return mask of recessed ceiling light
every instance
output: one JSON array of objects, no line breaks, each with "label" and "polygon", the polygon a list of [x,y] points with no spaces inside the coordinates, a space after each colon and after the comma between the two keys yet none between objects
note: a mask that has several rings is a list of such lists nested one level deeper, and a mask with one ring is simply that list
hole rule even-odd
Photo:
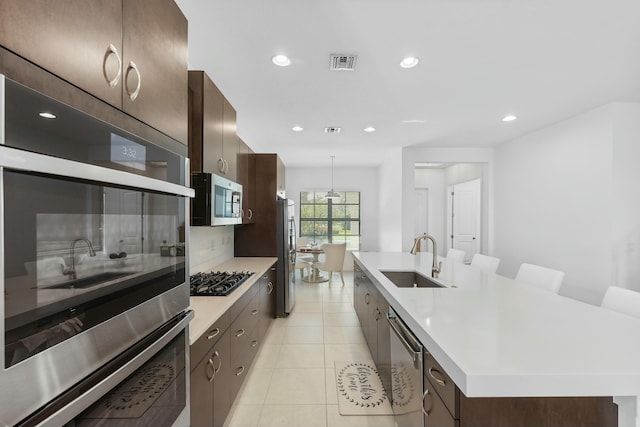
[{"label": "recessed ceiling light", "polygon": [[376,130],[376,128],[371,126],[364,128],[364,132],[369,132],[367,133],[375,132]]},{"label": "recessed ceiling light", "polygon": [[508,115],[502,118],[503,123],[504,122],[510,122],[515,120],[518,118],[514,115]]},{"label": "recessed ceiling light", "polygon": [[419,119],[410,119],[406,120],[402,120],[401,123],[408,124],[421,124],[426,122],[425,120]]},{"label": "recessed ceiling light", "polygon": [[412,68],[418,65],[419,61],[419,59],[415,57],[406,57],[400,62],[400,66],[403,68]]},{"label": "recessed ceiling light", "polygon": [[57,116],[53,114],[48,112],[41,112],[40,111],[39,116],[47,119],[55,119],[56,117]]},{"label": "recessed ceiling light", "polygon": [[303,127],[299,126],[298,127],[297,125],[292,127],[292,131],[296,132],[300,132],[304,130]]},{"label": "recessed ceiling light", "polygon": [[291,65],[291,61],[290,58],[284,55],[277,55],[272,58],[272,61],[275,65],[283,67]]}]

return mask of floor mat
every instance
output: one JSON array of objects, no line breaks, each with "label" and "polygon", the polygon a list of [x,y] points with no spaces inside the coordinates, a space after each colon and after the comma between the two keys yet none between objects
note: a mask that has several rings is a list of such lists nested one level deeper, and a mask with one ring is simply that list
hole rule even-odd
[{"label": "floor mat", "polygon": [[341,415],[392,415],[393,413],[389,400],[386,395],[378,372],[372,361],[355,362],[347,361],[335,361],[336,384],[338,395],[339,411]]}]

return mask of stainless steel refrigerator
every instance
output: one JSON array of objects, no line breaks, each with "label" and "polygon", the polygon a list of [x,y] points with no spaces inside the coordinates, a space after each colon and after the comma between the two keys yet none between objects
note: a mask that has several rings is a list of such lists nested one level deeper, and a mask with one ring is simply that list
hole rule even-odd
[{"label": "stainless steel refrigerator", "polygon": [[276,315],[279,317],[286,317],[292,312],[295,304],[295,282],[294,278],[295,270],[296,245],[295,206],[293,200],[277,198],[277,227],[276,231],[277,235],[277,253],[278,261],[277,265],[276,308]]}]

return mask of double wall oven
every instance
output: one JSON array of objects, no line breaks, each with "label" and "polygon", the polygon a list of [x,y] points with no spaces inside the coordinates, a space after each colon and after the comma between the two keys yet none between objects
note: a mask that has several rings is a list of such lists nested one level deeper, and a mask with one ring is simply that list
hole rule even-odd
[{"label": "double wall oven", "polygon": [[152,129],[144,129],[144,137],[64,103],[0,73],[0,286],[3,297],[0,319],[2,348],[0,376],[0,425],[121,425],[188,425],[188,323],[192,316],[189,307],[188,261],[184,252],[161,251],[161,247],[188,245],[188,198],[194,195],[188,184],[187,148],[179,144],[158,144],[153,137],[165,142],[168,138]]}]

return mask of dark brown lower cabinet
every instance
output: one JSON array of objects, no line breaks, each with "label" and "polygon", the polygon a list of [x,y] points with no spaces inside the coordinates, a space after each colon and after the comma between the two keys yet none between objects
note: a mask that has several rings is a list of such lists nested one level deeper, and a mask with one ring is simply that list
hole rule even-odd
[{"label": "dark brown lower cabinet", "polygon": [[224,332],[203,359],[192,369],[190,390],[191,394],[191,427],[222,427],[231,406],[231,399],[228,391],[231,383],[230,360],[230,342],[229,331]]},{"label": "dark brown lower cabinet", "polygon": [[222,427],[240,388],[258,351],[263,337],[275,315],[275,293],[272,285],[275,281],[275,266],[272,267],[228,309],[190,348],[191,358],[191,427]]},{"label": "dark brown lower cabinet", "polygon": [[618,425],[617,408],[611,397],[512,397],[468,398],[460,391],[447,374],[429,352],[425,350],[423,355],[424,363],[424,387],[426,394],[423,400],[425,427],[569,427],[613,427]]},{"label": "dark brown lower cabinet", "polygon": [[259,281],[260,283],[260,308],[261,318],[259,327],[260,331],[259,338],[263,340],[273,320],[276,316],[276,295],[275,290],[276,276],[276,270],[275,266],[270,268],[267,272],[263,274]]}]

